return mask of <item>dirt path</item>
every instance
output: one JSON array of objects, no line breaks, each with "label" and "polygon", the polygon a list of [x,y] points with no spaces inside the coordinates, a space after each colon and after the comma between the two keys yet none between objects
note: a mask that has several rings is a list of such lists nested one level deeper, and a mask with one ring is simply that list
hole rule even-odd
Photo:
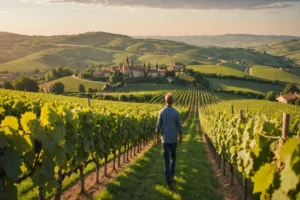
[{"label": "dirt path", "polygon": [[[125,168],[129,166],[131,162],[144,155],[145,152],[150,148],[151,148],[152,144],[149,144],[143,148],[143,150],[134,157],[130,158],[129,156],[129,161],[125,162],[123,162],[123,154],[121,157],[121,167],[117,168],[117,161],[116,164],[116,170],[113,170],[113,159],[109,164],[108,162],[107,168],[108,176],[104,176],[104,167],[101,167],[100,172],[100,184],[96,184],[96,171],[93,172],[85,176],[85,188],[86,192],[84,194],[80,194],[79,195],[81,186],[80,185],[80,179],[76,182],[65,191],[62,193],[61,198],[63,200],[79,200],[92,199],[97,196],[100,192],[104,190],[106,185],[111,182],[114,181],[118,174],[124,170]],[[54,199],[54,196],[53,198],[50,199]]]},{"label": "dirt path", "polygon": [[[205,138],[203,135],[202,139],[203,138],[204,143],[208,161],[210,162],[215,175],[216,176],[220,186],[217,190],[216,189],[217,193],[223,196],[225,200],[239,200],[243,199],[243,187],[238,181],[236,177],[234,177],[233,182],[233,186],[230,186],[230,175],[229,166],[226,162],[226,173],[225,177],[222,173],[222,165],[220,169],[218,168],[218,164],[215,159],[213,155],[213,154],[209,148]],[[252,199],[250,195],[248,195],[248,200]]]}]

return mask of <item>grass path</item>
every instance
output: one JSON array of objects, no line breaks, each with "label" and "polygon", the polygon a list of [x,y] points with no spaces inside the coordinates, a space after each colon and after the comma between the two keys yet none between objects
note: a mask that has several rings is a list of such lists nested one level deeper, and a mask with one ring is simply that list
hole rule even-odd
[{"label": "grass path", "polygon": [[173,192],[166,189],[166,185],[163,167],[164,166],[161,145],[154,145],[149,151],[145,153],[143,157],[139,158],[119,175],[114,182],[108,184],[105,190],[95,199],[115,200],[119,199],[126,200],[132,200],[139,199],[148,200],[152,199],[155,200],[174,199],[178,200],[185,199],[189,200],[192,199],[223,199],[216,192],[218,184],[210,164],[207,160],[204,145],[200,135],[199,124],[197,113],[193,112],[184,127],[183,144],[178,146],[177,151],[177,157],[174,190]]}]

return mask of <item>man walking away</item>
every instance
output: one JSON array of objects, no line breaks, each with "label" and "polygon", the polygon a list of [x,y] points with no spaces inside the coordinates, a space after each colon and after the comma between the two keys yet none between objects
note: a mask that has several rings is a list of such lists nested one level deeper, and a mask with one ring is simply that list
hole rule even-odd
[{"label": "man walking away", "polygon": [[[178,111],[172,107],[173,97],[170,93],[165,96],[166,107],[162,109],[159,113],[158,119],[156,127],[156,135],[157,143],[161,142],[158,135],[161,129],[162,131],[161,138],[163,147],[164,167],[165,175],[169,190],[173,190],[172,183],[174,180],[175,169],[176,155],[177,140],[178,136],[177,133],[179,133],[179,144],[183,143],[182,142],[182,131],[183,133],[182,125],[180,121],[180,116]],[[170,152],[172,160],[171,163],[171,169],[170,166]]]}]

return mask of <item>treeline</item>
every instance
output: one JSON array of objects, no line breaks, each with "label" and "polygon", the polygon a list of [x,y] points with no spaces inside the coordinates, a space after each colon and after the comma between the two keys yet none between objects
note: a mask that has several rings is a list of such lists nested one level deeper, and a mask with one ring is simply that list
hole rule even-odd
[{"label": "treeline", "polygon": [[281,81],[275,80],[268,80],[254,77],[250,76],[241,76],[227,75],[211,74],[203,74],[206,78],[210,78],[223,79],[228,79],[239,80],[252,82],[261,83],[270,84],[283,85],[285,85],[279,82]]},{"label": "treeline", "polygon": [[1,87],[5,89],[16,90],[22,91],[37,92],[39,91],[39,88],[37,80],[24,76],[20,78],[13,81],[10,81],[6,80],[2,83]]},{"label": "treeline", "polygon": [[102,100],[123,101],[124,102],[136,102],[141,103],[148,102],[153,98],[155,94],[100,94],[82,93],[64,93],[67,95],[79,97],[83,98],[87,98],[88,97],[93,99]]},{"label": "treeline", "polygon": [[46,81],[50,81],[54,80],[67,76],[71,76],[73,74],[72,70],[71,70],[68,68],[64,68],[60,66],[57,67],[53,69],[49,72],[45,74],[45,79]]}]

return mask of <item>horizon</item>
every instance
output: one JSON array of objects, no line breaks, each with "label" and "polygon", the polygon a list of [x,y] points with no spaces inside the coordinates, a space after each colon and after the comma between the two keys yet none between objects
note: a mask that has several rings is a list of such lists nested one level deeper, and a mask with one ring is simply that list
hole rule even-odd
[{"label": "horizon", "polygon": [[101,30],[101,32],[114,33],[135,37],[138,36],[214,36],[232,34],[238,34],[286,36],[300,36],[300,0],[269,0],[257,1],[245,0],[241,1],[227,0],[226,3],[213,0],[208,3],[204,0],[196,1],[191,0],[181,1],[176,0],[156,1],[147,2],[139,0],[134,1],[122,0],[115,1],[105,0],[9,0],[3,0],[0,4],[0,19],[1,27],[0,31],[28,35],[65,35],[86,33]]},{"label": "horizon", "polygon": [[209,36],[213,37],[216,36],[235,35],[242,35],[261,36],[272,36],[277,37],[275,36],[281,37],[285,36],[290,37],[299,37],[300,39],[300,36],[296,35],[280,35],[272,34],[266,35],[260,34],[242,33],[227,33],[216,35],[127,35],[120,33],[116,33],[99,30],[100,31],[89,31],[76,33],[64,34],[59,34],[55,35],[49,34],[51,35],[44,34],[46,35],[28,34],[24,34],[15,32],[11,32],[3,30],[0,30],[0,33],[6,33],[19,35],[30,36],[45,36],[49,37],[54,36],[75,35],[79,35],[89,33],[106,33],[110,34],[123,35],[131,37],[191,37],[198,36],[202,37],[205,36]]}]

